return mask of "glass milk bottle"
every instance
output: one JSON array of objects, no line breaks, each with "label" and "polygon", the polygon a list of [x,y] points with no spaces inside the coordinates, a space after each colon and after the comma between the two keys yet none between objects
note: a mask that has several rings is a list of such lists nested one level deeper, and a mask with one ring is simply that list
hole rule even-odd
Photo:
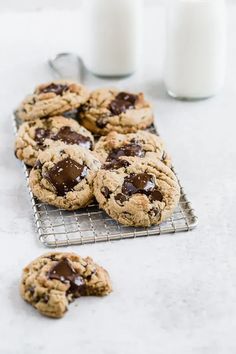
[{"label": "glass milk bottle", "polygon": [[86,30],[86,42],[85,65],[92,73],[102,76],[126,76],[135,72],[138,66],[140,54],[140,50],[142,30],[142,0],[85,0]]},{"label": "glass milk bottle", "polygon": [[170,2],[167,17],[167,41],[165,69],[165,82],[168,93],[175,98],[186,99],[200,99],[209,97],[215,95],[222,87],[224,82],[225,66],[226,38],[226,10],[224,0],[177,0]]}]

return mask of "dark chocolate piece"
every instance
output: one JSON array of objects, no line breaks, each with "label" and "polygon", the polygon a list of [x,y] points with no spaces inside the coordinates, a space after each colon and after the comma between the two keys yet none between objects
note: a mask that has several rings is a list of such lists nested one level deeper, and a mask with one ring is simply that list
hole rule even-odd
[{"label": "dark chocolate piece", "polygon": [[63,258],[65,259],[62,259],[50,270],[48,274],[48,278],[53,280],[54,279],[58,280],[64,283],[70,283],[70,287],[67,292],[67,293],[71,293],[75,296],[80,296],[85,290],[85,282],[83,278],[75,271],[70,263],[67,258]]},{"label": "dark chocolate piece", "polygon": [[110,102],[109,107],[108,107],[112,114],[115,115],[119,115],[122,113],[126,112],[126,110],[130,109],[134,109],[137,98],[137,96],[129,93],[124,92],[120,92],[115,98],[115,99]]},{"label": "dark chocolate piece", "polygon": [[122,204],[129,199],[128,198],[126,195],[125,195],[121,193],[119,193],[115,196],[115,200],[119,203],[117,204]]},{"label": "dark chocolate piece", "polygon": [[69,126],[67,126],[60,128],[60,130],[56,134],[51,137],[52,140],[60,140],[68,144],[76,144],[88,149],[91,149],[92,145],[92,142],[90,138],[82,135],[72,130]]},{"label": "dark chocolate piece", "polygon": [[130,164],[129,162],[125,160],[120,159],[118,160],[114,160],[110,163],[108,163],[104,164],[102,168],[106,170],[115,170],[120,168],[129,166]]},{"label": "dark chocolate piece", "polygon": [[31,296],[33,296],[35,291],[35,286],[29,286],[27,289],[29,292]]},{"label": "dark chocolate piece", "polygon": [[115,149],[111,150],[107,157],[106,161],[109,162],[117,159],[122,156],[134,156],[143,157],[144,155],[144,151],[142,150],[142,146],[137,143],[132,143],[125,145]]},{"label": "dark chocolate piece", "polygon": [[38,145],[43,145],[44,141],[46,138],[50,138],[51,132],[49,129],[40,128],[36,128],[35,130],[35,134],[34,138]]},{"label": "dark chocolate piece", "polygon": [[105,186],[101,188],[101,192],[104,196],[105,198],[109,198],[109,197],[111,193],[112,192],[108,189],[109,188]]},{"label": "dark chocolate piece", "polygon": [[86,177],[88,169],[88,167],[84,165],[79,164],[74,160],[68,157],[60,161],[45,173],[44,172],[43,177],[49,181],[54,187],[56,191],[58,196],[63,196],[74,188],[82,179]]},{"label": "dark chocolate piece", "polygon": [[105,127],[107,124],[107,119],[105,117],[101,117],[97,119],[96,122],[97,127],[101,128],[101,129]]},{"label": "dark chocolate piece", "polygon": [[151,201],[162,201],[163,197],[162,195],[156,186],[154,178],[151,174],[145,173],[141,173],[137,174],[133,173],[126,177],[125,178],[122,187],[122,193],[129,196],[138,193],[144,194],[150,197]]},{"label": "dark chocolate piece", "polygon": [[151,200],[154,201],[162,201],[163,197],[161,193],[158,189],[154,189],[150,195]]},{"label": "dark chocolate piece", "polygon": [[51,84],[44,88],[40,89],[40,93],[47,93],[51,92],[56,94],[57,95],[61,95],[70,88],[66,85],[51,83]]},{"label": "dark chocolate piece", "polygon": [[152,175],[146,173],[142,173],[136,174],[133,173],[126,177],[125,177],[122,188],[122,192],[127,195],[130,195],[141,192],[142,193],[150,193],[155,187],[155,183],[154,179]]}]

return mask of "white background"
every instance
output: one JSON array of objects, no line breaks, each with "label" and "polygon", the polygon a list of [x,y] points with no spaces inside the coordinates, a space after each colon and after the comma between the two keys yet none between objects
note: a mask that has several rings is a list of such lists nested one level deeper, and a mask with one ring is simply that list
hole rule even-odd
[{"label": "white background", "polygon": [[[1,0],[0,5],[0,10],[5,11],[32,11],[46,9],[65,9],[70,10],[77,9],[81,5],[82,1],[90,1],[88,0]],[[163,5],[167,4],[169,0],[143,0],[143,3],[148,6],[151,5]],[[236,0],[225,0],[229,3],[234,3]]]}]

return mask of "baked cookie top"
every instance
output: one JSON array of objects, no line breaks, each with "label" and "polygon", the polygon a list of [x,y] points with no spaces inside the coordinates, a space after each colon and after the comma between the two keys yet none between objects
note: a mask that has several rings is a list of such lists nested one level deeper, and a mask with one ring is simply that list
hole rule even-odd
[{"label": "baked cookie top", "polygon": [[135,157],[123,157],[118,160],[105,164],[97,174],[94,184],[94,193],[100,207],[104,209],[109,216],[123,224],[133,226],[141,226],[146,227],[154,224],[158,224],[167,219],[173,212],[180,198],[180,188],[176,177],[170,168],[166,166],[163,162],[158,159],[142,159]]},{"label": "baked cookie top", "polygon": [[96,134],[105,135],[112,131],[116,131],[120,133],[128,133],[135,132],[140,129],[144,129],[151,125],[153,121],[153,115],[151,106],[144,98],[143,93],[134,94],[126,92],[121,92],[115,89],[109,89],[105,88],[103,89],[99,89],[92,92],[89,99],[80,112],[80,116],[81,124],[85,126],[89,130]]},{"label": "baked cookie top", "polygon": [[108,273],[105,269],[98,265],[89,257],[83,258],[74,253],[52,252],[43,255],[37,258],[24,268],[20,285],[20,291],[23,299],[32,305],[43,315],[56,318],[62,317],[68,309],[68,304],[80,296],[88,295],[103,296],[109,294],[112,290],[111,282]]},{"label": "baked cookie top", "polygon": [[158,158],[163,161],[166,165],[171,166],[171,161],[170,157],[167,153],[163,142],[160,137],[156,135],[146,131],[139,131],[135,133],[125,134],[120,134],[116,132],[111,132],[107,135],[100,138],[96,144],[94,150],[97,154],[102,162],[110,162],[118,159],[123,156],[130,156],[144,158]]},{"label": "baked cookie top", "polygon": [[34,121],[24,122],[20,127],[18,131],[15,143],[15,154],[17,158],[24,161],[28,166],[33,166],[37,159],[40,150],[43,150],[50,145],[57,141],[72,145],[73,144],[89,149],[93,149],[94,140],[91,133],[72,119],[60,116],[56,116],[45,119],[38,119]]},{"label": "baked cookie top", "polygon": [[78,108],[88,100],[89,94],[86,88],[82,85],[78,83],[70,81],[64,80],[57,80],[46,83],[37,86],[33,94],[30,95],[25,98],[19,107],[16,112],[17,116],[22,120],[29,121],[41,118],[60,115],[64,113]]},{"label": "baked cookie top", "polygon": [[39,200],[63,209],[72,210],[78,209],[84,207],[90,203],[93,197],[93,181],[100,166],[100,162],[93,153],[86,149],[75,145],[67,145],[61,142],[59,146],[54,146],[40,152],[37,160],[33,168],[30,172],[29,183],[33,193]]}]

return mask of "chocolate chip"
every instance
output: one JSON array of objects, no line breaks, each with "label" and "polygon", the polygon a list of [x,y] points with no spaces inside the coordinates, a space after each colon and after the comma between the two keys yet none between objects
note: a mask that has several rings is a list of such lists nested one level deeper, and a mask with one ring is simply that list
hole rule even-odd
[{"label": "chocolate chip", "polygon": [[115,99],[111,101],[108,107],[108,108],[114,116],[115,115],[119,115],[122,113],[126,112],[126,110],[130,109],[134,109],[137,98],[137,96],[135,95],[124,92],[120,92],[115,98]]},{"label": "chocolate chip", "polygon": [[79,164],[74,160],[68,157],[60,161],[56,164],[53,167],[43,174],[43,177],[49,181],[54,187],[58,196],[63,196],[73,189],[82,179],[86,177],[88,171],[88,167],[84,165]]},{"label": "chocolate chip", "polygon": [[51,92],[56,94],[57,95],[61,95],[70,88],[66,85],[51,83],[51,84],[41,89],[40,88],[40,93],[47,93]]},{"label": "chocolate chip", "polygon": [[35,130],[35,134],[34,139],[37,143],[39,145],[43,145],[45,139],[50,137],[51,133],[52,132],[48,129],[40,128],[36,128]]},{"label": "chocolate chip", "polygon": [[126,195],[125,195],[121,193],[119,193],[115,196],[115,200],[119,203],[117,204],[122,204],[129,199],[128,198]]},{"label": "chocolate chip", "polygon": [[53,261],[57,261],[57,259],[55,255],[49,255],[51,256],[47,256],[46,258],[52,260]]},{"label": "chocolate chip", "polygon": [[103,117],[101,117],[97,119],[96,122],[97,127],[101,128],[101,129],[105,127],[107,124],[107,119]]},{"label": "chocolate chip", "polygon": [[159,190],[158,189],[154,189],[150,195],[150,199],[153,201],[161,201],[163,200],[163,196]]},{"label": "chocolate chip", "polygon": [[78,133],[74,131],[69,127],[67,126],[65,126],[61,128],[60,129],[55,135],[51,136],[51,139],[56,141],[59,140],[63,141],[64,143],[71,144],[76,144],[88,149],[91,149],[92,147],[92,142],[90,138]]},{"label": "chocolate chip", "polygon": [[161,193],[158,189],[155,183],[154,177],[148,173],[144,173],[136,174],[133,173],[126,177],[125,178],[122,187],[122,193],[126,195],[130,196],[137,193],[145,194],[145,195],[149,196],[151,201],[162,201],[163,197]]},{"label": "chocolate chip", "polygon": [[56,265],[52,267],[48,274],[48,278],[52,280],[55,279],[60,281],[64,283],[69,283],[70,285],[69,289],[68,289],[67,293],[71,293],[75,296],[80,296],[85,290],[85,283],[83,278],[76,272],[67,258],[66,258],[59,260]]},{"label": "chocolate chip", "polygon": [[129,163],[128,161],[119,159],[120,160],[115,160],[110,163],[108,163],[104,164],[102,168],[106,170],[115,170],[121,168],[126,167],[130,165],[130,161]]},{"label": "chocolate chip", "polygon": [[137,100],[137,95],[132,94],[124,92],[120,92],[116,97],[117,100],[121,100],[126,101],[133,105],[134,106]]},{"label": "chocolate chip", "polygon": [[32,127],[36,125],[36,122],[30,122],[32,121],[28,122],[29,127]]},{"label": "chocolate chip", "polygon": [[29,286],[27,289],[29,292],[31,296],[33,296],[35,291],[35,286]]},{"label": "chocolate chip", "polygon": [[112,192],[108,189],[109,188],[105,186],[101,188],[101,192],[104,196],[105,198],[109,198],[109,197],[111,193]]},{"label": "chocolate chip", "polygon": [[135,174],[133,173],[126,177],[125,178],[122,187],[122,192],[127,195],[131,195],[137,193],[149,193],[154,189],[155,185],[154,177],[152,175],[145,173]]},{"label": "chocolate chip", "polygon": [[149,214],[153,214],[155,216],[159,215],[160,211],[158,208],[153,207],[149,212]]},{"label": "chocolate chip", "polygon": [[108,155],[106,161],[109,162],[117,159],[122,156],[134,156],[143,157],[144,155],[144,151],[142,150],[142,146],[135,142],[135,143],[126,144],[126,145],[119,147],[121,148],[112,149]]},{"label": "chocolate chip", "polygon": [[37,160],[34,166],[34,169],[39,170],[41,170],[43,165],[42,164],[40,161],[41,160]]}]

